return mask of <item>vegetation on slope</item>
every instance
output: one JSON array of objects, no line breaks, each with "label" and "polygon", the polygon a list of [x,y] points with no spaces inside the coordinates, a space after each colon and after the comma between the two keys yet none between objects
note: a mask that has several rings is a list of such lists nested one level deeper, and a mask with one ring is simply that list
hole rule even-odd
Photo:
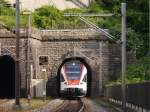
[{"label": "vegetation on slope", "polygon": [[[96,0],[96,1],[92,3],[89,7],[90,8],[82,9],[67,9],[63,11],[61,11],[52,6],[45,6],[38,9],[32,14],[32,23],[35,27],[43,29],[47,29],[66,28],[78,28],[78,27],[86,25],[82,22],[76,17],[64,17],[63,14],[66,13],[113,13],[117,15],[120,15],[120,8],[121,0],[114,0],[116,1],[110,0]],[[147,53],[148,49],[148,2],[147,0],[143,0],[139,1],[135,0],[129,1],[131,0],[127,0],[127,28],[128,44],[127,46],[129,50],[131,50],[136,53],[137,57],[139,57],[143,56]],[[114,16],[112,17],[88,17],[89,20],[96,24],[100,27],[104,28],[109,29],[111,34],[113,34],[115,38],[120,38],[121,18],[120,16]],[[12,8],[5,7],[7,2],[3,1],[5,0],[0,0],[0,21],[4,22],[6,25],[11,26],[15,26],[15,10],[16,9]],[[27,24],[27,15],[22,15],[21,13],[21,26],[26,26]]]},{"label": "vegetation on slope", "polygon": [[[15,27],[15,20],[16,22],[15,17],[16,19],[15,14],[15,9],[12,7],[7,7],[8,2],[7,2],[4,0],[0,0],[0,22],[6,23],[4,24],[10,27]],[[21,12],[20,18],[20,22],[21,26],[25,27],[27,24],[27,16],[22,14]]]},{"label": "vegetation on slope", "polygon": [[[150,79],[150,76],[148,70],[149,72],[150,58],[150,57],[145,57],[141,58],[137,64],[133,64],[128,66],[127,69],[126,79],[126,83],[130,84],[131,83],[139,83],[147,81]],[[108,84],[106,85],[117,85],[122,83],[121,77],[121,73],[120,76],[117,80],[112,81],[108,81]]]}]

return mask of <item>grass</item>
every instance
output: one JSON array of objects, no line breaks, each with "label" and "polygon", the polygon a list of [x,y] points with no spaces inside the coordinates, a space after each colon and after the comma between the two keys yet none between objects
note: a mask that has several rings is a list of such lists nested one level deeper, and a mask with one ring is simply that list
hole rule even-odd
[{"label": "grass", "polygon": [[[15,16],[0,16],[0,22],[1,22],[8,26],[13,28],[14,26],[15,28],[16,18]],[[20,25],[21,27],[25,27],[27,24],[27,20],[28,20],[26,16],[22,15],[21,17],[20,15]]]},{"label": "grass", "polygon": [[3,107],[5,108],[0,108],[0,112],[32,112],[34,110],[39,109],[45,105],[48,104],[49,101],[53,99],[51,98],[47,98],[47,100],[43,101],[43,98],[34,98],[33,100],[32,98],[29,104],[27,99],[21,99],[20,101],[21,107],[21,109],[15,110],[17,109],[11,108],[12,109],[7,108],[7,104],[6,106]]},{"label": "grass", "polygon": [[[130,79],[126,79],[126,84],[133,84],[140,83],[147,82],[147,80],[145,80],[138,78],[134,78],[131,80],[132,79],[128,80]],[[114,81],[110,81],[106,83],[106,86],[112,86],[121,85],[122,84],[122,80],[121,79]]]}]

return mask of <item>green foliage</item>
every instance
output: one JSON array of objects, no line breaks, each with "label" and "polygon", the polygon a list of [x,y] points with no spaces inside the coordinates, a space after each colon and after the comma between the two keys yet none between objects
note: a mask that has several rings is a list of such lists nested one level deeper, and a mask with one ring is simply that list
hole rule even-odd
[{"label": "green foliage", "polygon": [[84,9],[78,9],[72,8],[74,9],[68,9],[61,11],[56,8],[52,6],[45,6],[43,7],[42,7],[38,9],[34,12],[34,25],[39,28],[44,29],[50,29],[63,28],[67,27],[65,28],[74,28],[79,26],[82,25],[81,21],[76,17],[64,17],[63,14],[68,13],[82,13],[87,11]]},{"label": "green foliage", "polygon": [[[144,57],[140,59],[138,64],[134,64],[130,65],[127,67],[126,82],[127,84],[132,83],[139,83],[144,82],[150,80],[150,75],[148,71],[149,71],[150,61],[150,57],[146,57],[148,56]],[[118,80],[114,81],[110,81],[106,84],[109,85],[117,85],[122,83],[121,77],[119,78],[118,79]]]},{"label": "green foliage", "polygon": [[100,6],[97,2],[93,2],[93,4],[92,2],[88,9],[88,13],[100,13],[104,12],[103,8],[101,7]]},{"label": "green foliage", "polygon": [[127,28],[127,49],[128,51],[131,50],[139,56],[141,52],[140,50],[142,49],[143,45],[143,39],[140,38],[141,35],[140,34],[135,32],[132,28]]},{"label": "green foliage", "polygon": [[[6,4],[9,3],[3,0],[0,0],[0,22],[6,23],[4,24],[10,27],[15,27],[16,18],[15,15],[15,8],[10,7],[6,7]],[[20,15],[20,25],[23,27],[27,25],[27,16],[23,15]]]},{"label": "green foliage", "polygon": [[[9,8],[4,7],[0,8],[1,12],[0,10],[0,15],[13,16],[15,15],[15,10],[13,8]],[[2,10],[2,8],[3,8],[3,9]]]},{"label": "green foliage", "polygon": [[63,13],[83,13],[87,12],[87,9],[82,9],[70,8],[72,9],[67,9],[63,10]]},{"label": "green foliage", "polygon": [[[147,54],[148,50],[148,41],[149,23],[149,5],[148,0],[126,0],[127,4],[127,25],[128,45],[128,49],[135,50],[136,48],[136,55],[138,58],[142,57]],[[111,20],[109,19],[106,20],[106,19],[99,22],[99,26],[103,26],[108,28],[106,29],[110,29],[110,31],[117,39],[121,37],[120,35],[121,31],[121,17],[119,18],[115,16],[113,19],[116,19],[114,20],[109,21]],[[115,13],[113,14],[120,15],[121,13],[121,4],[122,0],[96,0],[96,2],[100,4],[99,5],[101,8],[102,6],[104,10],[107,10],[111,13]],[[135,43],[134,44],[134,40],[133,42],[134,38],[135,39]],[[136,36],[137,38],[137,39],[135,38]],[[139,42],[140,40],[140,44]]]},{"label": "green foliage", "polygon": [[138,78],[141,80],[145,80],[146,78],[147,73],[146,75],[145,70],[145,69],[143,65],[139,64],[134,64],[136,65],[132,65],[128,66],[127,73],[127,79],[132,80],[134,80]]},{"label": "green foliage", "polygon": [[[15,16],[0,16],[0,21],[4,23],[6,24],[4,25],[6,25],[13,28],[14,26],[15,28],[16,18]],[[27,17],[25,15],[21,15],[20,18],[20,25],[21,27],[25,27],[27,24]]]},{"label": "green foliage", "polygon": [[34,14],[36,14],[42,17],[48,17],[50,19],[57,20],[61,19],[62,15],[61,11],[56,8],[52,6],[44,6],[38,9],[36,9]]},{"label": "green foliage", "polygon": [[38,28],[42,28],[46,29],[52,27],[52,25],[55,26],[56,24],[60,24],[59,23],[62,19],[62,12],[56,8],[52,6],[46,6],[42,7],[38,9],[36,9],[33,15],[34,23],[34,25]]},{"label": "green foliage", "polygon": [[0,0],[0,15],[8,15],[6,16],[10,15],[8,16],[13,15],[15,15],[15,10],[13,8],[7,7],[6,8],[6,4],[9,3],[3,0]]},{"label": "green foliage", "polygon": [[[126,81],[126,84],[132,84],[145,82],[145,80],[143,80],[140,78],[133,78],[132,80],[128,79],[124,80]],[[107,82],[106,85],[107,86],[121,85],[122,84],[122,80],[120,79],[121,80],[111,81]]]},{"label": "green foliage", "polygon": [[[140,34],[140,37],[138,37],[141,41],[142,39],[143,44],[142,42],[142,46],[144,47],[140,48],[140,52],[138,52],[137,56],[140,57],[145,55],[146,53],[147,55],[148,49],[148,40],[149,24],[148,26],[149,22],[149,13],[148,15],[149,9],[148,0],[141,0],[139,1],[135,0],[131,0],[133,1],[128,0],[127,2],[128,4],[128,8],[129,6],[127,13],[128,16],[127,17],[128,27],[130,27],[135,30],[136,33]],[[134,7],[133,5],[134,3]]]},{"label": "green foliage", "polygon": [[11,27],[15,26],[15,16],[0,16],[0,21],[4,22],[4,23],[10,27]]},{"label": "green foliage", "polygon": [[142,63],[145,69],[146,79],[148,79],[149,81],[150,77],[149,69],[150,67],[150,57],[146,57],[148,56],[144,57],[141,59],[141,63]]},{"label": "green foliage", "polygon": [[[44,6],[38,9],[36,9],[32,15],[33,25],[38,28],[42,29],[46,29],[67,28],[78,28],[86,25],[77,18],[79,17],[64,17],[63,14],[66,13],[113,13],[116,15],[112,17],[87,17],[87,19],[96,24],[100,27],[105,29],[109,29],[109,31],[116,39],[117,40],[121,39],[121,16],[117,16],[121,14],[121,4],[122,0],[95,0],[95,2],[92,2],[90,6],[88,8],[84,9],[68,9],[61,11],[56,8],[52,6]],[[127,4],[127,49],[133,51],[140,60],[138,64],[136,65],[129,65],[127,71],[127,77],[126,79],[127,83],[135,83],[144,81],[149,79],[148,71],[150,63],[150,58],[148,57],[144,57],[145,55],[148,51],[148,41],[149,21],[149,17],[148,12],[149,14],[148,0],[126,0]],[[13,8],[7,7],[4,5],[8,3],[4,0],[0,0],[0,21],[4,22],[7,26],[14,27],[15,25],[15,9]],[[27,16],[21,14],[20,18],[21,26],[23,27],[27,25],[27,20],[28,22]],[[121,79],[120,77],[117,81],[111,82],[111,84],[119,84],[121,83]]]},{"label": "green foliage", "polygon": [[[133,1],[128,0],[127,3],[128,3],[127,20],[128,23],[127,26],[132,28],[132,30],[133,28],[135,32],[141,36],[138,36],[139,40],[143,41],[142,42],[142,48],[140,48],[140,52],[136,52],[138,53],[137,56],[140,57],[145,55],[146,53],[147,55],[148,49],[148,37],[149,27],[148,22],[149,24],[149,18],[148,13],[149,11],[148,0],[141,0],[139,1],[135,0],[131,0]],[[133,5],[134,3],[134,7]]]},{"label": "green foliage", "polygon": [[[139,57],[143,56],[147,53],[148,49],[148,35],[145,34],[148,34],[148,17],[144,14],[147,12],[147,8],[144,8],[140,10],[140,7],[133,8],[133,2],[135,6],[140,6],[141,4],[134,1],[134,3],[132,0],[132,4],[127,3],[127,49],[135,52],[137,57],[139,58]],[[101,18],[99,19],[97,24],[101,27],[104,28],[109,29],[110,33],[117,39],[115,40],[120,39],[121,41],[121,17],[115,16],[113,17]],[[120,15],[121,11],[121,0],[114,0],[116,1],[110,0],[98,0],[100,5],[101,6],[106,9],[109,10],[110,13],[113,13],[117,15]],[[145,4],[147,6],[143,6],[145,7],[149,6]],[[127,2],[129,2],[128,0]],[[142,26],[142,30],[141,28]],[[145,29],[147,30],[144,30]]]},{"label": "green foliage", "polygon": [[[121,16],[117,16],[121,14],[121,4],[122,0],[96,0],[91,3],[89,7],[84,9],[78,9],[72,8],[74,9],[68,9],[61,11],[56,8],[52,6],[45,6],[35,10],[35,11],[32,15],[33,25],[38,28],[43,29],[47,29],[68,28],[78,28],[86,25],[77,18],[79,17],[64,17],[63,14],[66,13],[112,13],[116,14],[115,16],[111,17],[87,17],[87,19],[96,24],[100,27],[102,28],[109,29],[109,31],[116,39],[116,40],[120,39],[121,35]],[[127,49],[135,52],[138,58],[142,57],[147,54],[148,50],[148,41],[149,21],[149,17],[148,12],[149,14],[148,0],[126,0],[127,4]],[[15,17],[14,19],[15,13],[15,9],[6,7],[5,6],[6,3],[5,0],[0,0],[0,20],[10,26],[14,26],[15,24]],[[27,24],[27,17],[23,16],[21,16],[21,25],[24,26]]]}]

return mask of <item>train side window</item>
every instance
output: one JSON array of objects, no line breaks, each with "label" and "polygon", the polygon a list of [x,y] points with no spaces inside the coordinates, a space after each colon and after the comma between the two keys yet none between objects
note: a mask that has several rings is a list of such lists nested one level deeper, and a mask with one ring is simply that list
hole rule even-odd
[{"label": "train side window", "polygon": [[62,82],[66,81],[65,80],[62,74],[60,74],[60,81]]},{"label": "train side window", "polygon": [[83,79],[84,82],[87,82],[87,75],[85,75]]}]

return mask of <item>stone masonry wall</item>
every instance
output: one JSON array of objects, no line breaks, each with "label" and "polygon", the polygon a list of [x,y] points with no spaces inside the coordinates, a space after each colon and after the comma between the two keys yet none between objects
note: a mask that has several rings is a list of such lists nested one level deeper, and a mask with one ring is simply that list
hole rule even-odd
[{"label": "stone masonry wall", "polygon": [[[20,47],[20,66],[21,82],[21,92],[22,96],[25,96],[26,92],[25,94],[26,90],[26,56],[27,50],[26,46],[27,40],[25,39],[21,39],[20,42],[21,46]],[[14,61],[16,57],[15,53],[16,55],[16,51],[15,44],[16,42],[14,38],[0,38],[0,50],[1,48],[0,52],[1,50],[0,54],[1,56],[4,55],[8,55],[14,59]]]},{"label": "stone masonry wall", "polygon": [[[115,79],[116,78],[116,74],[120,71],[120,47],[114,43],[110,41],[107,37],[104,36],[104,34],[96,33],[96,31],[90,30],[91,34],[90,32],[89,36],[85,29],[82,34],[82,30],[81,30],[78,38],[78,31],[71,31],[73,33],[70,33],[70,30],[68,31],[62,31],[62,33],[56,32],[56,38],[55,36],[55,32],[50,33],[50,31],[47,32],[49,32],[44,38],[44,35],[40,36],[39,34],[37,35],[33,33],[31,35],[28,41],[29,43],[29,47],[27,47],[27,38],[25,37],[21,37],[20,44],[20,54],[21,58],[20,62],[21,82],[21,87],[24,94],[25,95],[26,94],[27,84],[27,75],[31,74],[30,66],[27,69],[27,52],[29,55],[29,65],[34,65],[33,66],[33,71],[32,75],[34,75],[30,78],[37,79],[43,79],[44,77],[42,72],[42,68],[46,68],[47,72],[46,71],[47,77],[46,75],[47,81],[47,95],[56,96],[57,94],[57,82],[56,80],[58,69],[60,65],[64,59],[69,57],[76,56],[85,59],[91,68],[92,74],[92,79],[91,96],[96,96],[103,95],[103,90],[105,82],[111,78],[111,79]],[[9,55],[15,59],[15,39],[13,35],[9,34],[9,36],[4,34],[3,33],[3,37],[0,37],[1,49],[1,55],[5,55],[5,54]],[[39,57],[42,56],[47,56],[48,58],[48,65],[44,66],[39,65]],[[7,46],[10,52],[6,49],[6,45]],[[85,32],[86,36],[84,34]],[[4,48],[2,47],[5,46]],[[9,47],[12,46],[14,47]]]},{"label": "stone masonry wall", "polygon": [[[34,47],[34,52],[37,51],[35,52],[37,53],[33,53],[35,58],[31,58],[34,59],[38,58],[41,56],[48,56],[48,66],[43,66],[39,65],[38,59],[35,64],[36,66],[37,64],[36,69],[37,69],[35,73],[36,74],[36,78],[40,79],[44,77],[42,73],[42,69],[43,67],[47,69],[47,78],[49,83],[47,83],[48,85],[46,86],[50,89],[47,91],[53,91],[53,93],[51,92],[50,94],[56,93],[56,84],[52,83],[54,81],[50,80],[53,79],[56,81],[54,77],[58,76],[57,75],[57,72],[59,67],[65,58],[75,56],[80,57],[86,60],[89,65],[91,66],[92,72],[92,94],[95,96],[94,94],[99,94],[99,77],[98,79],[100,72],[99,73],[100,66],[99,68],[100,64],[99,61],[101,57],[99,56],[100,52],[101,52],[99,47],[100,42],[96,41],[68,41],[70,42],[66,41],[61,42],[57,41],[51,41],[47,42],[43,42],[39,44],[35,44],[40,46]],[[32,44],[33,42],[35,40],[32,40]],[[34,60],[33,62],[35,62]]]}]

